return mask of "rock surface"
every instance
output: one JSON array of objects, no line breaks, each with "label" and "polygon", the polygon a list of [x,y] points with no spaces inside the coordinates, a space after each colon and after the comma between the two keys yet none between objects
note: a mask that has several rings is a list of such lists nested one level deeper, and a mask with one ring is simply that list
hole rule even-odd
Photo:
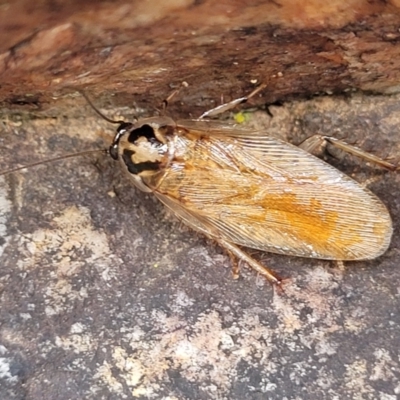
[{"label": "rock surface", "polygon": [[[42,165],[0,177],[0,394],[6,400],[127,399],[394,399],[400,397],[399,326],[400,177],[341,154],[326,159],[359,182],[370,182],[369,187],[387,206],[393,218],[394,236],[388,252],[377,260],[345,264],[344,271],[330,262],[281,256],[252,251],[252,255],[289,279],[280,293],[243,265],[239,281],[232,280],[230,260],[219,247],[179,224],[151,195],[143,194],[131,186],[114,161],[99,153]],[[83,6],[79,3],[37,2],[37,9],[28,10],[24,1],[11,3],[0,25],[9,35],[4,35],[1,98],[5,107],[1,113],[0,166],[2,170],[60,155],[108,146],[114,127],[97,118],[74,89],[84,88],[108,116],[152,116],[165,97],[184,80],[189,84],[168,107],[174,118],[196,116],[220,100],[220,94],[236,98],[267,78],[271,80],[270,88],[252,100],[251,105],[280,101],[265,111],[250,112],[248,123],[297,144],[317,132],[343,139],[385,158],[398,158],[400,147],[399,132],[400,96],[395,93],[399,80],[397,35],[400,20],[395,2],[348,2],[352,8],[326,10],[313,2],[300,13],[294,2],[286,8],[273,1],[243,8],[241,1],[178,3],[161,10],[152,3],[130,2],[104,2]],[[364,94],[352,89],[380,91],[383,95]],[[387,34],[378,34],[380,26]]]}]

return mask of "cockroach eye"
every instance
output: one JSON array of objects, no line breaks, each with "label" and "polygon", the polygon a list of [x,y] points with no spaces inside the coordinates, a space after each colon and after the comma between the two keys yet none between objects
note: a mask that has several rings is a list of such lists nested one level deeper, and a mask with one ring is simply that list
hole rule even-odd
[{"label": "cockroach eye", "polygon": [[109,148],[109,154],[113,160],[118,160],[118,144],[112,144]]}]

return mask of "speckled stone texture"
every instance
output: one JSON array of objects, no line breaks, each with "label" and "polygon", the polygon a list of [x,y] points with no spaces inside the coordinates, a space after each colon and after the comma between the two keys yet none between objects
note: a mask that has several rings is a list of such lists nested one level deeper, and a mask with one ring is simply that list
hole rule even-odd
[{"label": "speckled stone texture", "polygon": [[[251,250],[252,255],[287,278],[283,291],[278,291],[243,264],[239,281],[232,280],[230,259],[219,247],[178,223],[155,198],[132,187],[115,162],[102,153],[62,160],[0,177],[0,400],[139,399],[189,400],[196,399],[329,399],[396,400],[400,395],[399,231],[400,217],[400,176],[335,152],[326,159],[359,182],[365,182],[386,204],[393,218],[394,232],[391,248],[380,259],[346,264],[343,270],[330,262],[273,255]],[[37,2],[30,8],[23,0],[0,5],[1,67],[0,170],[64,154],[108,147],[115,128],[95,115],[75,89],[83,88],[109,117],[151,116],[157,113],[163,99],[184,80],[190,84],[171,103],[167,112],[174,118],[197,116],[220,101],[247,94],[258,83],[268,79],[270,86],[246,106],[274,103],[267,110],[252,110],[245,123],[296,144],[316,133],[333,135],[384,158],[400,159],[399,35],[400,19],[396,2],[322,2],[251,2],[245,7],[237,1],[170,2],[162,9],[153,2]]]}]

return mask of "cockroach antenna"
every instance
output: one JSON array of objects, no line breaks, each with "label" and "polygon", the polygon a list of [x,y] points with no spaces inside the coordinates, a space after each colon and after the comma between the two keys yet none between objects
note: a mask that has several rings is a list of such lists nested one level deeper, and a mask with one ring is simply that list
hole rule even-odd
[{"label": "cockroach antenna", "polygon": [[[102,149],[86,150],[84,151],[62,155],[60,156],[51,158],[17,167],[11,169],[0,171],[0,176],[8,175],[15,172],[33,167],[40,165],[58,161],[70,158],[96,153],[102,152],[109,155],[109,148],[104,148]],[[113,120],[109,118],[100,112],[94,105],[83,90],[77,90],[82,95],[93,110],[103,119],[110,123],[122,125],[126,122],[122,120]]]},{"label": "cockroach antenna", "polygon": [[43,164],[45,164],[62,160],[79,156],[82,156],[90,154],[102,152],[108,154],[108,149],[97,149],[93,150],[89,150],[73,153],[68,154],[57,157],[52,158],[28,164],[14,168],[6,170],[0,171],[0,176],[8,175],[9,174],[22,170],[37,166]]},{"label": "cockroach antenna", "polygon": [[115,120],[111,119],[106,116],[98,109],[96,107],[89,98],[83,90],[78,90],[80,89],[76,90],[82,95],[93,110],[103,119],[110,123],[117,124],[119,124],[120,125],[125,123],[125,121],[121,120]]}]

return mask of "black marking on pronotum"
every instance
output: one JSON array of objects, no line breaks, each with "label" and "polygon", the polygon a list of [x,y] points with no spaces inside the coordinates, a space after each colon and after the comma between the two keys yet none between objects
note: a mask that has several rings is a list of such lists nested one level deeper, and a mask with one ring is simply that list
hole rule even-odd
[{"label": "black marking on pronotum", "polygon": [[154,130],[150,125],[146,124],[145,124],[140,127],[133,130],[129,133],[128,140],[130,143],[134,144],[138,138],[143,137],[145,137],[150,143],[154,143],[155,141],[159,142],[158,141],[155,135]]},{"label": "black marking on pronotum", "polygon": [[153,162],[149,161],[137,163],[132,162],[132,156],[136,153],[132,150],[126,149],[123,150],[122,158],[129,172],[135,175],[139,174],[144,171],[154,171],[159,169],[160,167],[161,162],[159,161],[155,161]]},{"label": "black marking on pronotum", "polygon": [[130,122],[122,122],[117,129],[117,132],[122,134],[124,133],[132,127],[134,125]]},{"label": "black marking on pronotum", "polygon": [[128,130],[133,126],[131,122],[125,122],[121,121],[116,134],[114,138],[112,143],[109,148],[109,154],[114,160],[118,160],[118,148],[119,142],[121,138],[126,132]]}]

